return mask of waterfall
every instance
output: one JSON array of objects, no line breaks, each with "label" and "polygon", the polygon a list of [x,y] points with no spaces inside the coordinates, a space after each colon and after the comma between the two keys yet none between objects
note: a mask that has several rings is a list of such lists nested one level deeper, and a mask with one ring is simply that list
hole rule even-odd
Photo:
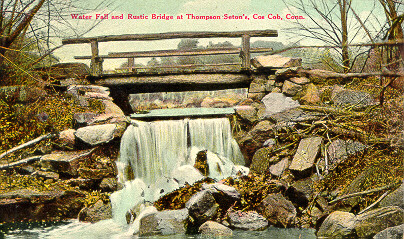
[{"label": "waterfall", "polygon": [[119,158],[117,162],[119,182],[125,185],[123,189],[111,195],[111,199],[113,207],[115,220],[123,224],[125,213],[136,204],[146,201],[154,201],[160,196],[176,189],[184,183],[184,177],[191,184],[203,175],[193,167],[197,153],[202,150],[207,150],[207,160],[209,167],[209,176],[218,180],[225,178],[231,175],[233,169],[236,164],[244,165],[244,160],[237,143],[233,138],[229,120],[225,118],[217,118],[215,119],[191,119],[156,121],[151,122],[133,121],[132,125],[128,127],[122,137]]}]

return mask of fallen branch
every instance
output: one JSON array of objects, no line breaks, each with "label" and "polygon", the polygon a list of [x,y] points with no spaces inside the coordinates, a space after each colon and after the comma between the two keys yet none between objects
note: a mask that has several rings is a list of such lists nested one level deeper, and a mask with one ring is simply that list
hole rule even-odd
[{"label": "fallen branch", "polygon": [[27,147],[32,145],[38,143],[43,140],[52,138],[56,136],[57,135],[53,134],[50,133],[39,137],[35,139],[25,143],[6,151],[0,155],[0,159],[12,153]]},{"label": "fallen branch", "polygon": [[2,170],[10,168],[21,165],[22,164],[34,162],[40,160],[42,156],[34,156],[32,157],[20,160],[19,161],[8,164],[6,164],[0,165],[0,170]]},{"label": "fallen branch", "polygon": [[334,78],[342,79],[363,78],[374,77],[374,76],[395,77],[403,77],[404,75],[403,73],[397,73],[384,71],[380,72],[368,73],[338,73],[331,71],[315,69],[311,70],[299,69],[298,73],[306,76],[307,77],[315,77],[327,79],[336,79]]},{"label": "fallen branch", "polygon": [[327,107],[319,106],[301,105],[300,108],[304,110],[310,111],[314,111],[319,112],[332,114],[339,115],[347,115],[355,117],[361,117],[365,115],[365,113],[363,112],[359,112],[347,111],[339,108]]},{"label": "fallen branch", "polygon": [[386,197],[391,191],[389,190],[387,191],[381,196],[380,196],[378,200],[377,200],[366,208],[357,214],[358,215],[362,214],[366,212],[370,209],[377,205],[380,201]]},{"label": "fallen branch", "polygon": [[329,204],[333,204],[342,200],[343,200],[354,197],[364,195],[373,193],[381,191],[392,188],[393,187],[398,184],[396,183],[398,182],[394,182],[394,183],[377,188],[364,191],[350,194],[342,196],[329,202]]}]

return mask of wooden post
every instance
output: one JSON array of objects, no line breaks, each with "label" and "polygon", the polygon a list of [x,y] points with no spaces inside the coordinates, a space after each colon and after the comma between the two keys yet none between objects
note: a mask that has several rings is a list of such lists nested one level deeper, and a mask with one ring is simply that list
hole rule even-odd
[{"label": "wooden post", "polygon": [[134,58],[128,58],[128,67],[130,71],[134,66],[135,64],[135,62]]},{"label": "wooden post", "polygon": [[103,59],[99,57],[98,41],[91,41],[91,49],[92,53],[91,64],[91,75],[94,76],[100,76],[102,73],[103,69],[102,65]]},{"label": "wooden post", "polygon": [[251,63],[250,56],[251,58],[250,47],[250,36],[248,35],[243,35],[242,38],[242,46],[241,55],[240,53],[242,60],[242,69],[246,70],[250,70],[251,68]]}]

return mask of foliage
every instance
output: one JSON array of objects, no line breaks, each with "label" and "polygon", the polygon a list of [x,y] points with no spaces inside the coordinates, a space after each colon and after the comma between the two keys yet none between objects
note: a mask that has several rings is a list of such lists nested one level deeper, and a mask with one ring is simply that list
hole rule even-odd
[{"label": "foliage", "polygon": [[50,132],[58,132],[72,127],[73,117],[74,113],[92,111],[99,113],[103,111],[102,107],[99,102],[94,101],[90,104],[90,108],[81,107],[74,103],[74,100],[63,95],[57,93],[47,96],[43,99],[33,103],[25,105],[23,104],[15,104],[6,102],[0,98],[0,134],[2,135],[2,139],[0,142],[0,153],[15,146],[23,143]]}]

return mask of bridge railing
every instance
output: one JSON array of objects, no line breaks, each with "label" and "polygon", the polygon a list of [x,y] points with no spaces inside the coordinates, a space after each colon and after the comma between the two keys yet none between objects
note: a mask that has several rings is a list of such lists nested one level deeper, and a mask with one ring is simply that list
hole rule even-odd
[{"label": "bridge railing", "polygon": [[[103,66],[102,66],[104,59],[124,58],[128,58],[128,68],[134,68],[134,58],[159,57],[190,56],[210,55],[233,54],[239,54],[242,60],[241,66],[241,70],[251,70],[251,53],[259,53],[272,51],[272,48],[250,48],[250,37],[277,37],[278,35],[277,30],[255,30],[253,31],[212,32],[174,32],[164,33],[142,34],[134,34],[92,37],[84,38],[79,38],[65,39],[61,42],[65,45],[70,44],[80,44],[87,43],[91,44],[91,56],[76,56],[75,59],[91,59],[91,76],[100,76],[103,72]],[[147,41],[156,40],[179,39],[182,38],[242,38],[242,43],[241,48],[213,48],[203,49],[181,50],[166,50],[148,51],[126,52],[116,52],[108,53],[108,55],[99,55],[99,42],[105,42],[128,41]],[[180,67],[178,66],[168,66],[165,68],[176,67]]]}]

